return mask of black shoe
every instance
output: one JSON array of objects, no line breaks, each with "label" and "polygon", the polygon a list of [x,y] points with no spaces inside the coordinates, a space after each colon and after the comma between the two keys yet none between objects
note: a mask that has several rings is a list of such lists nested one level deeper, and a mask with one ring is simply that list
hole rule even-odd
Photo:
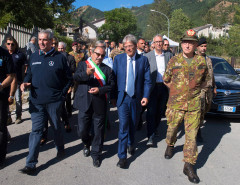
[{"label": "black shoe", "polygon": [[164,159],[171,159],[173,157],[174,151],[174,146],[167,146],[164,157],[166,158]]},{"label": "black shoe", "polygon": [[135,154],[135,148],[131,145],[129,146],[127,146],[127,150],[128,154],[133,155]]},{"label": "black shoe", "polygon": [[36,171],[36,167],[33,168],[25,166],[24,168],[19,170],[20,173],[31,175],[32,174]]},{"label": "black shoe", "polygon": [[98,168],[98,166],[99,168],[101,164],[99,159],[93,159],[93,166]]},{"label": "black shoe", "polygon": [[153,147],[154,143],[153,142],[153,138],[151,137],[150,136],[146,144],[146,145],[150,147]]},{"label": "black shoe", "polygon": [[199,177],[198,177],[193,168],[193,165],[189,163],[185,163],[184,167],[183,172],[187,177],[188,175],[188,178],[190,182],[198,184],[200,181]]},{"label": "black shoe", "polygon": [[83,149],[83,153],[85,157],[88,157],[90,154],[90,147],[88,147],[85,145]]},{"label": "black shoe", "polygon": [[59,160],[60,160],[64,159],[65,155],[65,151],[63,150],[59,151],[58,150],[56,158]]},{"label": "black shoe", "polygon": [[117,162],[117,167],[121,168],[125,168],[127,163],[127,161],[124,157],[124,159],[119,159],[118,164]]}]

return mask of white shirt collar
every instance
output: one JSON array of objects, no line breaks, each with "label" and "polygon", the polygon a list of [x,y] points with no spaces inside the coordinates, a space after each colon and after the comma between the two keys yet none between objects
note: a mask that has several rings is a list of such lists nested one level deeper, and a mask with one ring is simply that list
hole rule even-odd
[{"label": "white shirt collar", "polygon": [[156,53],[155,48],[154,50],[155,56],[164,56],[164,53],[162,49],[162,54],[160,54],[160,55]]},{"label": "white shirt collar", "polygon": [[130,60],[132,58],[135,62],[136,52],[133,57],[131,57],[127,55],[127,60]]}]

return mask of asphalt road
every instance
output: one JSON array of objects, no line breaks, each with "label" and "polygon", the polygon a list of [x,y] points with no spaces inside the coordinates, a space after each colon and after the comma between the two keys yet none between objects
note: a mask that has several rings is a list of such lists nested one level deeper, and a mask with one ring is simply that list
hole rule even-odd
[{"label": "asphalt road", "polygon": [[[30,115],[27,110],[28,105],[24,103],[23,121],[21,124],[8,126],[9,132],[11,133],[12,139],[8,146],[8,152],[5,167],[0,170],[0,185],[71,185],[79,184],[88,185],[181,185],[192,184],[182,172],[184,163],[182,161],[183,156],[184,132],[182,127],[178,134],[178,140],[176,145],[174,158],[167,160],[163,157],[166,148],[165,137],[167,128],[165,118],[159,127],[160,137],[155,138],[157,145],[153,148],[146,147],[146,124],[141,131],[136,131],[136,152],[134,156],[128,156],[128,165],[127,169],[121,169],[115,166],[118,161],[117,152],[117,135],[118,127],[117,112],[115,108],[111,109],[111,114],[110,118],[111,124],[111,130],[107,131],[104,145],[103,160],[100,168],[93,167],[91,157],[84,157],[82,151],[83,145],[77,134],[77,110],[70,119],[73,130],[70,134],[64,132],[66,153],[65,159],[61,161],[55,160],[56,152],[53,141],[53,132],[49,128],[49,142],[40,148],[39,161],[37,165],[37,172],[32,176],[25,175],[18,172],[18,169],[23,168],[25,164],[26,157],[28,153],[28,137],[31,130],[31,124]],[[215,185],[224,185],[228,184],[235,185],[240,185],[239,173],[240,167],[239,163],[240,155],[240,147],[239,143],[240,139],[240,120],[224,118],[210,117],[206,119],[205,127],[202,130],[204,141],[198,145],[199,155],[196,166],[198,174],[201,180],[200,184]],[[15,115],[13,115],[13,120],[15,120]]]}]

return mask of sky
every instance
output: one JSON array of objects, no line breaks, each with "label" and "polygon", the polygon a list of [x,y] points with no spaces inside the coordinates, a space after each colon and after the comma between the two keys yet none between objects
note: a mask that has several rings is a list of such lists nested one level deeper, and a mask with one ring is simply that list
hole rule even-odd
[{"label": "sky", "polygon": [[127,7],[125,8],[130,8],[133,6],[141,6],[145,4],[149,4],[153,3],[154,0],[74,0],[76,1],[72,4],[74,5],[76,9],[82,6],[84,6],[89,5],[102,11],[108,11],[116,8]]}]

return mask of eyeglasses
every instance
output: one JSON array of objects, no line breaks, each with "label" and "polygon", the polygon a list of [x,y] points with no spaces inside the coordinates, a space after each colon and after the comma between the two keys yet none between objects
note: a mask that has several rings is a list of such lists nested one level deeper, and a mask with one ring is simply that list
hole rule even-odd
[{"label": "eyeglasses", "polygon": [[163,42],[164,41],[154,41],[154,43],[159,44]]},{"label": "eyeglasses", "polygon": [[169,44],[164,44],[164,46],[169,46]]},{"label": "eyeglasses", "polygon": [[101,58],[104,58],[105,56],[105,54],[101,55],[100,53],[94,52],[97,56],[97,57],[101,56]]},{"label": "eyeglasses", "polygon": [[15,44],[13,43],[7,43],[7,45],[15,46]]}]

